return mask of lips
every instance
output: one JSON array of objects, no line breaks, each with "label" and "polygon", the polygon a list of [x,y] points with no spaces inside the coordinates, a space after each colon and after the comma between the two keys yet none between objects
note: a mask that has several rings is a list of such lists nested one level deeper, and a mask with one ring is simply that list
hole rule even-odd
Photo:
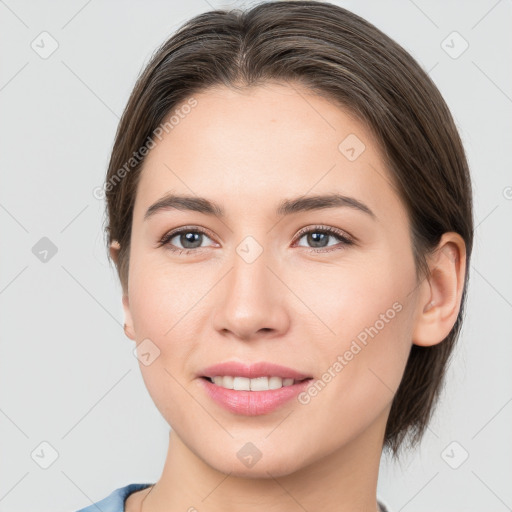
[{"label": "lips", "polygon": [[247,363],[243,363],[235,361],[227,361],[222,363],[207,367],[200,372],[198,376],[210,378],[221,376],[243,377],[251,379],[262,377],[279,377],[283,379],[293,379],[296,381],[312,378],[312,376],[284,366],[268,362]]},{"label": "lips", "polygon": [[[258,416],[272,413],[290,403],[313,382],[313,379],[305,379],[294,384],[276,389],[254,391],[227,389],[210,382],[207,377],[197,379],[206,395],[219,406],[233,414],[245,416]],[[295,408],[300,403],[295,400]]]},{"label": "lips", "polygon": [[[288,403],[314,381],[312,376],[294,369],[268,362],[244,363],[237,361],[227,361],[203,369],[198,375],[198,380],[207,396],[223,408],[236,415],[254,416],[269,414]],[[232,384],[234,389],[217,384]],[[252,385],[256,383],[256,390]]]}]

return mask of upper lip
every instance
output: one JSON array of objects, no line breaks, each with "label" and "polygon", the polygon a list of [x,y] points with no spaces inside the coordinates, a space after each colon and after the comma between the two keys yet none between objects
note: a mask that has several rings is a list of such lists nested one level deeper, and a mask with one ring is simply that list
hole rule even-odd
[{"label": "upper lip", "polygon": [[294,369],[268,362],[245,363],[234,361],[227,361],[222,363],[213,365],[203,369],[200,375],[204,377],[227,376],[253,378],[268,376],[275,376],[283,378],[292,378],[295,380],[301,380],[312,377]]}]

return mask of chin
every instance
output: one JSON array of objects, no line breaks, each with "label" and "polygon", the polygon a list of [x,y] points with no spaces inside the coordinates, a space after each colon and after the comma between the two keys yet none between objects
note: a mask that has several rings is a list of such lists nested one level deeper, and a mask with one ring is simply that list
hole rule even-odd
[{"label": "chin", "polygon": [[[204,462],[221,473],[228,474],[233,477],[263,479],[286,476],[295,472],[302,468],[306,463],[303,458],[304,456],[303,450],[296,451],[279,449],[279,447],[267,446],[267,450],[263,447],[259,449],[248,441],[240,446],[240,443],[236,443],[236,448],[228,448],[219,453],[210,454],[210,457],[204,457],[204,454],[199,454]],[[228,455],[233,452],[233,456]]]}]

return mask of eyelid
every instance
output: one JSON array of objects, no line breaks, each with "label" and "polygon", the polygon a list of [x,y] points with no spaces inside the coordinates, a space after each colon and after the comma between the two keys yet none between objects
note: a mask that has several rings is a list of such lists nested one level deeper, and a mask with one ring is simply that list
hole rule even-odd
[{"label": "eyelid", "polygon": [[311,225],[303,228],[296,234],[295,240],[299,240],[304,235],[310,232],[315,232],[315,231],[327,233],[327,234],[338,237],[343,241],[352,243],[356,243],[356,239],[345,231],[338,228],[332,226],[322,225]]},{"label": "eyelid", "polygon": [[[180,234],[184,232],[196,232],[201,233],[207,236],[211,239],[215,239],[212,232],[206,228],[196,225],[185,225],[178,228],[170,230],[163,235],[157,243],[157,248],[168,244],[171,239]],[[193,251],[197,252],[202,249],[206,249],[204,247],[200,248],[194,249],[186,249],[176,248],[176,250],[181,251]]]},{"label": "eyelid", "polygon": [[[339,239],[339,243],[334,246],[322,248],[302,247],[311,252],[325,253],[334,250],[338,250],[337,245],[347,246],[356,244],[356,239],[345,231],[332,226],[322,225],[309,225],[299,230],[292,241],[294,245],[306,234],[313,232],[322,232]],[[214,240],[215,238],[210,230],[198,225],[185,225],[167,232],[162,236],[156,247],[168,246],[172,252],[185,253],[199,253],[208,247],[200,247],[191,249],[175,247],[170,247],[170,240],[176,236],[186,232],[195,232],[203,234],[209,238]]]}]

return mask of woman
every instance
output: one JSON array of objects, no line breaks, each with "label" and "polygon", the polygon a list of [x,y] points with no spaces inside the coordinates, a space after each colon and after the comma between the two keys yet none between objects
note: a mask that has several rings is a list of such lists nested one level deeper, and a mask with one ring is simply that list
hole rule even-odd
[{"label": "woman", "polygon": [[430,78],[404,49],[362,18],[331,3],[290,1],[262,3],[247,11],[213,11],[194,17],[160,47],[137,81],[119,125],[106,178],[108,246],[122,285],[126,335],[136,343],[141,372],[151,397],[171,428],[164,471],[157,483],[135,483],[117,489],[105,499],[82,510],[142,512],[260,510],[386,511],[376,494],[379,464],[383,448],[398,457],[402,448],[416,446],[426,428],[439,395],[446,365],[461,328],[473,236],[471,181],[463,146],[444,100]]}]

